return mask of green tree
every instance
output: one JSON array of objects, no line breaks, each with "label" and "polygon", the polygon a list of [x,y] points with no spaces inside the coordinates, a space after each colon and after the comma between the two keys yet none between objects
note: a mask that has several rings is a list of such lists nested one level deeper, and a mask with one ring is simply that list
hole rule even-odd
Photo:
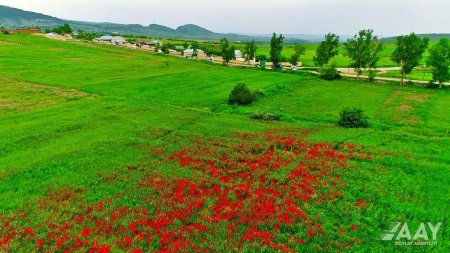
[{"label": "green tree", "polygon": [[186,40],[183,45],[184,49],[188,49],[189,47],[189,45]]},{"label": "green tree", "polygon": [[155,45],[154,52],[156,53],[160,52],[161,48],[161,44],[159,42]]},{"label": "green tree", "polygon": [[229,41],[225,38],[222,38],[220,41],[220,46],[222,55],[223,54],[225,54],[228,49],[229,49],[230,45]]},{"label": "green tree", "polygon": [[52,32],[62,35],[67,34],[71,34],[73,32],[71,27],[69,26],[71,25],[65,24],[63,26],[59,26],[53,29]]},{"label": "green tree", "polygon": [[171,50],[171,45],[169,44],[163,44],[161,47],[161,51],[165,54],[169,54],[170,48]]},{"label": "green tree", "polygon": [[71,25],[65,24],[64,24],[62,28],[63,33],[66,34],[71,34],[73,32],[71,27],[69,26]]},{"label": "green tree", "polygon": [[297,66],[301,55],[305,54],[306,50],[305,46],[300,44],[296,44],[295,46],[294,44],[294,51],[295,53],[291,55],[289,62],[294,66]]},{"label": "green tree", "polygon": [[325,40],[319,43],[319,45],[316,50],[316,54],[313,58],[315,65],[320,67],[322,69],[324,65],[328,64],[329,61],[335,56],[339,54],[339,36],[329,33],[325,36]]},{"label": "green tree", "polygon": [[197,57],[198,54],[199,44],[197,41],[194,41],[191,46],[192,50],[193,50],[192,57]]},{"label": "green tree", "polygon": [[404,85],[404,79],[407,74],[411,73],[414,68],[419,65],[421,59],[423,54],[428,47],[429,39],[427,38],[420,39],[416,34],[412,33],[410,35],[402,36],[398,37],[396,43],[396,47],[391,57],[396,64],[400,66],[401,80],[401,84]]},{"label": "green tree", "polygon": [[372,73],[372,69],[376,68],[376,64],[379,59],[379,54],[384,48],[382,43],[378,41],[378,37],[373,35],[373,30],[369,29],[359,31],[352,39],[348,39],[344,45],[346,50],[346,54],[351,60],[350,66],[354,68],[357,73],[358,80],[360,77],[360,75],[363,69],[368,69],[370,73]]},{"label": "green tree", "polygon": [[438,82],[441,89],[442,84],[450,80],[450,74],[449,70],[450,62],[450,47],[448,39],[443,38],[436,44],[432,46],[429,50],[430,55],[427,61],[427,65],[431,67],[433,76],[433,82]]},{"label": "green tree", "polygon": [[257,48],[257,47],[254,40],[250,41],[252,42],[247,43],[245,49],[244,48],[245,59],[249,64],[250,60],[254,59],[256,54]]},{"label": "green tree", "polygon": [[235,55],[235,47],[230,45],[229,41],[226,38],[222,38],[220,42],[221,48],[221,52],[223,59],[224,64],[228,64],[231,60],[236,58]]},{"label": "green tree", "polygon": [[290,60],[288,61],[292,64],[290,65],[297,66],[298,64],[298,60],[299,62],[300,55],[296,53],[294,53],[293,55],[292,53]]},{"label": "green tree", "polygon": [[278,37],[275,32],[274,34],[273,32],[273,37],[272,35],[270,46],[271,46],[270,53],[271,60],[273,64],[273,68],[278,68],[280,63],[282,59],[282,53],[283,47],[284,37],[281,33]]},{"label": "green tree", "polygon": [[244,84],[239,84],[234,87],[229,96],[228,102],[229,104],[246,105],[252,103],[255,98],[254,93],[250,91],[250,89]]},{"label": "green tree", "polygon": [[304,55],[306,51],[306,50],[305,46],[300,44],[296,44],[295,46],[294,44],[294,50],[296,54],[300,56],[300,55]]}]

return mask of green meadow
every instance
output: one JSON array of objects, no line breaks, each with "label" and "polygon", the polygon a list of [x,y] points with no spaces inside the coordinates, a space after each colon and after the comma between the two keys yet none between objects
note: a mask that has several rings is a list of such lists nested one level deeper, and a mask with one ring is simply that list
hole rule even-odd
[{"label": "green meadow", "polygon": [[[349,186],[343,190],[342,201],[348,203],[365,200],[369,207],[351,211],[337,202],[336,206],[316,210],[332,239],[339,233],[333,224],[358,225],[355,235],[361,241],[345,251],[360,252],[396,252],[413,250],[417,252],[446,252],[449,248],[450,158],[450,95],[448,90],[433,90],[420,87],[403,87],[396,83],[381,84],[346,80],[324,81],[305,72],[289,73],[233,68],[213,64],[86,42],[65,42],[27,35],[0,35],[0,215],[9,216],[19,210],[32,213],[34,204],[41,198],[59,189],[84,189],[83,197],[90,204],[132,189],[120,203],[132,207],[143,204],[133,185],[135,178],[121,179],[120,173],[128,173],[123,169],[130,166],[143,167],[158,164],[153,170],[177,178],[189,177],[189,173],[172,164],[162,163],[157,156],[149,155],[149,151],[162,148],[171,153],[184,148],[197,138],[231,140],[236,132],[257,133],[275,129],[298,131],[308,129],[312,131],[305,139],[312,142],[352,143],[360,147],[359,151],[371,155],[371,160],[352,160],[350,169],[335,172]],[[413,234],[421,222],[443,222],[437,245],[409,248],[396,247],[391,241],[381,241],[377,238],[396,221],[411,223]],[[340,111],[346,107],[361,107],[368,116],[372,127],[368,129],[344,129],[335,126]],[[245,83],[251,90],[261,90],[265,95],[247,107],[227,105],[228,94],[237,83]],[[279,113],[284,119],[278,122],[266,122],[251,120],[249,116],[256,111]],[[379,66],[394,66],[389,57],[394,45],[386,45]],[[311,66],[315,45],[306,45],[307,50],[302,59],[306,66]],[[31,220],[29,226],[46,223],[44,215]],[[102,176],[117,176],[117,182],[105,184]],[[347,66],[348,60],[341,55],[336,59],[339,66]],[[294,48],[286,45],[283,55],[289,56]],[[326,245],[328,240],[316,237],[314,243]],[[268,47],[259,47],[258,54],[268,54]],[[313,246],[307,246],[298,250],[312,250]],[[121,252],[117,247],[112,252]],[[31,252],[22,248],[18,251]]]}]

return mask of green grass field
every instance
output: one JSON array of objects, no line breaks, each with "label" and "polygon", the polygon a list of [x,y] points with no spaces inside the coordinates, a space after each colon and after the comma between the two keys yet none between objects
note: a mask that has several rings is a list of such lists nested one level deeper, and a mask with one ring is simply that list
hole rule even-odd
[{"label": "green grass field", "polygon": [[[79,248],[85,250],[108,246],[112,252],[152,252],[168,247],[168,252],[176,250],[166,245],[166,237],[176,241],[176,245],[188,251],[226,251],[230,250],[246,252],[261,251],[281,251],[283,245],[299,252],[323,251],[366,252],[446,252],[450,246],[449,236],[450,170],[450,112],[450,95],[448,91],[344,80],[328,82],[305,73],[295,74],[233,68],[91,43],[55,41],[36,36],[0,34],[0,224],[0,244],[0,251],[15,252],[40,252]],[[309,219],[294,224],[278,227],[271,223],[261,224],[256,228],[266,233],[255,233],[250,241],[244,225],[231,229],[234,220],[205,221],[207,234],[187,233],[180,237],[177,233],[205,214],[200,211],[187,220],[179,218],[163,228],[177,235],[156,231],[148,241],[139,239],[144,230],[143,213],[131,210],[147,208],[150,216],[167,211],[167,202],[177,192],[166,192],[154,185],[160,180],[190,180],[194,182],[205,175],[188,167],[189,162],[174,163],[172,154],[184,150],[205,154],[209,148],[234,155],[231,147],[253,141],[237,137],[236,133],[263,133],[267,131],[296,136],[309,143],[326,143],[339,152],[351,152],[344,148],[349,143],[355,145],[356,158],[349,159],[345,169],[332,170],[327,187],[317,189],[334,195],[316,202],[319,193],[310,195],[311,200],[300,203]],[[413,234],[422,222],[443,222],[436,246],[408,247],[395,246],[392,241],[382,241],[378,239],[392,222],[409,222]],[[369,116],[372,129],[342,129],[334,125],[343,107],[361,107]],[[246,83],[252,90],[262,90],[265,95],[250,106],[237,107],[226,104],[229,92],[237,83]],[[283,115],[283,122],[252,121],[248,116],[256,111],[273,112]],[[266,174],[275,187],[285,181],[294,166]],[[111,222],[113,213],[129,208],[112,227],[101,228],[98,224]],[[313,46],[308,45],[304,64],[311,65]],[[379,65],[390,66],[389,46]],[[89,213],[89,220],[69,223],[81,214]],[[141,220],[142,232],[137,234],[132,222]],[[206,197],[203,207],[215,205],[214,198]],[[290,151],[277,150],[282,158],[291,155]],[[187,245],[180,242],[186,235],[190,241]],[[344,58],[338,58],[339,64],[346,65]],[[113,231],[111,236],[103,230]],[[228,237],[231,230],[235,237]]]},{"label": "green grass field", "polygon": [[[397,65],[391,60],[391,56],[395,48],[395,43],[384,43],[384,48],[380,55],[380,59],[377,64],[377,67],[396,67]],[[302,62],[304,67],[314,67],[315,65],[313,59],[315,55],[318,44],[304,44],[306,49],[305,54],[300,57],[300,61]],[[335,61],[338,67],[348,67],[350,63],[350,59],[344,55],[345,51],[344,46],[340,46],[339,55],[335,57]],[[265,55],[266,57],[270,57],[270,45],[263,45],[259,44],[257,47],[257,51],[256,55]],[[284,45],[282,55],[288,60],[294,52],[294,45]],[[183,45],[185,41],[173,40],[162,40],[161,43],[169,43],[172,45]],[[234,46],[244,52],[245,45],[241,43],[233,43]],[[428,52],[425,52],[422,61],[422,65],[424,65],[426,57],[428,57]],[[414,70],[411,76],[418,76],[421,74],[416,72],[416,70]],[[396,77],[396,76],[387,74],[386,76],[392,77]],[[430,42],[430,48],[434,43],[436,42]],[[192,42],[188,42],[189,44]]]},{"label": "green grass field", "polygon": [[[429,69],[415,69],[412,73],[406,76],[407,79],[416,80],[422,80],[429,81],[433,79],[432,71]],[[401,76],[400,71],[388,71],[385,73],[381,73],[377,75],[379,76],[390,77],[401,78]]]}]

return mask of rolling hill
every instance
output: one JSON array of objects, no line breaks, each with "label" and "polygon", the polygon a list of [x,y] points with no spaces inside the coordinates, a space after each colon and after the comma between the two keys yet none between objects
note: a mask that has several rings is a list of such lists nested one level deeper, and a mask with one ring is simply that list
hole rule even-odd
[{"label": "rolling hill", "polygon": [[[417,34],[417,36],[421,38],[428,37],[432,42],[440,40],[441,38],[445,38],[450,39],[450,34],[442,33],[434,33],[430,34]],[[395,39],[399,36],[394,36],[396,37],[391,37],[383,38],[382,41],[386,43],[393,43],[397,40]]]},{"label": "rolling hill", "polygon": [[[126,35],[144,36],[161,38],[176,39],[193,39],[216,40],[226,37],[228,39],[234,41],[249,41],[254,39],[257,42],[267,42],[269,38],[266,36],[249,36],[245,35],[217,33],[193,24],[189,24],[183,25],[175,29],[165,26],[157,24],[152,24],[145,26],[138,24],[120,24],[107,22],[103,23],[67,20],[38,13],[26,11],[19,9],[0,5],[0,25],[7,28],[30,27],[38,27],[43,30],[50,29],[68,23],[75,30],[80,29],[87,32],[93,32],[101,34],[109,34],[113,32]],[[285,43],[305,43],[309,41],[296,38],[288,38]]]}]

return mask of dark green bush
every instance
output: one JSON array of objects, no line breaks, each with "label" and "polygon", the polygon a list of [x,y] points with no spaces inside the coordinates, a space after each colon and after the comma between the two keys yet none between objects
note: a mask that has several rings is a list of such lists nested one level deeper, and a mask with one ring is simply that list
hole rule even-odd
[{"label": "dark green bush", "polygon": [[414,86],[415,85],[414,82],[413,82],[410,80],[409,80],[404,84],[407,86]]},{"label": "dark green bush", "polygon": [[370,127],[370,125],[368,121],[368,119],[364,114],[363,110],[359,108],[346,108],[340,112],[340,119],[337,123],[338,126],[346,128],[366,128]]},{"label": "dark green bush", "polygon": [[439,88],[439,84],[433,81],[429,81],[427,85],[426,84],[426,88],[435,89]]},{"label": "dark green bush", "polygon": [[372,70],[370,70],[368,74],[368,81],[370,82],[374,82],[376,77],[376,72]]},{"label": "dark green bush", "polygon": [[267,60],[267,57],[264,55],[257,55],[255,58],[255,60],[256,62],[265,61]]},{"label": "dark green bush", "polygon": [[228,102],[229,104],[246,105],[252,103],[255,98],[254,93],[248,89],[248,87],[244,84],[237,84],[231,92],[229,96]]},{"label": "dark green bush", "polygon": [[256,120],[273,121],[280,121],[282,118],[282,116],[278,114],[267,112],[255,112],[249,117],[252,119]]},{"label": "dark green bush", "polygon": [[333,80],[338,79],[341,77],[339,73],[334,64],[332,64],[324,66],[322,70],[321,71],[320,76],[322,79],[329,80]]}]

